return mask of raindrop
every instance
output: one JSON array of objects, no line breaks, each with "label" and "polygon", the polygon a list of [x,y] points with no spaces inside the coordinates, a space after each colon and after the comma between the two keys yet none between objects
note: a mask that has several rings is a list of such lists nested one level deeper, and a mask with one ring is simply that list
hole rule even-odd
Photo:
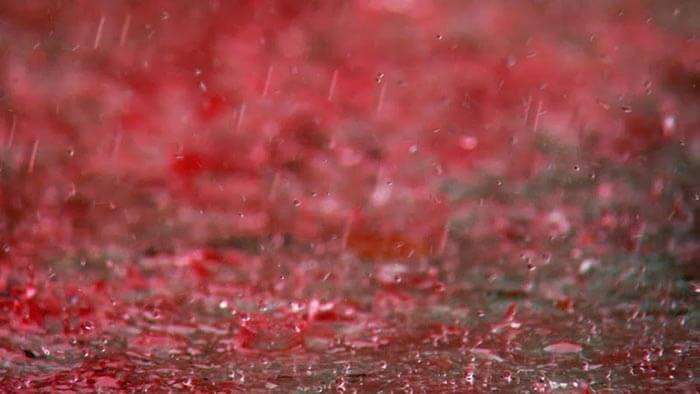
[{"label": "raindrop", "polygon": [[599,99],[596,99],[596,103],[601,106],[604,110],[608,111],[610,109],[610,105],[606,103]]},{"label": "raindrop", "polygon": [[509,371],[505,371],[503,374],[502,378],[505,382],[509,383],[512,382],[512,373]]},{"label": "raindrop", "polygon": [[469,151],[473,150],[477,147],[478,143],[478,141],[476,137],[472,136],[464,136],[460,139],[459,144],[459,146],[463,149]]},{"label": "raindrop", "polygon": [[565,342],[560,342],[548,346],[544,348],[544,351],[551,353],[560,354],[573,353],[577,353],[581,351],[582,347],[576,344]]},{"label": "raindrop", "polygon": [[473,371],[469,371],[466,373],[465,380],[468,384],[473,385],[475,381],[475,375]]},{"label": "raindrop", "polygon": [[379,71],[376,75],[375,80],[377,84],[381,84],[382,83],[384,78],[384,74],[380,72]]},{"label": "raindrop", "polygon": [[664,117],[662,125],[663,127],[664,134],[668,135],[672,134],[675,130],[676,126],[676,119],[673,115],[669,115]]},{"label": "raindrop", "polygon": [[591,258],[587,258],[582,261],[580,265],[578,270],[580,274],[585,274],[591,270],[593,268],[599,264],[600,263],[596,260]]}]

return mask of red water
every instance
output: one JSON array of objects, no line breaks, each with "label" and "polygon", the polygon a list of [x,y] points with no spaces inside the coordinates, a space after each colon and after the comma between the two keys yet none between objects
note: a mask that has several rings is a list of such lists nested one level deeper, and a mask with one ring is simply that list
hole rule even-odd
[{"label": "red water", "polygon": [[103,391],[453,392],[476,391],[587,392],[697,392],[700,262],[700,40],[700,7],[694,1],[508,2],[402,0],[324,1],[155,1],[143,2],[89,1],[4,1],[0,11],[0,392]]}]

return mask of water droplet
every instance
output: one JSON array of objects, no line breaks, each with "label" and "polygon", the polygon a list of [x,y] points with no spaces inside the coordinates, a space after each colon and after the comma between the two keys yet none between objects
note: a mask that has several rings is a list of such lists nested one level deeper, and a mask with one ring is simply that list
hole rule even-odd
[{"label": "water droplet", "polygon": [[41,346],[41,350],[44,355],[45,356],[47,357],[51,355],[51,353],[49,349],[45,346]]},{"label": "water droplet", "polygon": [[475,373],[472,371],[468,371],[465,376],[465,380],[468,384],[473,385],[475,382]]},{"label": "water droplet", "polygon": [[608,111],[610,109],[610,105],[606,103],[599,99],[596,99],[596,103],[601,106],[604,110]]},{"label": "water droplet", "polygon": [[699,294],[700,294],[700,283],[691,283],[691,288],[694,293]]},{"label": "water droplet", "polygon": [[545,351],[551,353],[560,354],[573,353],[577,353],[582,351],[582,347],[576,344],[565,342],[560,342],[548,346],[544,348]]},{"label": "water droplet", "polygon": [[294,207],[300,207],[302,204],[300,200],[296,199],[294,199],[293,202]]},{"label": "water droplet", "polygon": [[478,139],[476,137],[472,136],[464,136],[460,139],[459,144],[459,146],[463,149],[469,151],[473,150],[477,147],[478,143]]},{"label": "water droplet", "polygon": [[668,115],[663,118],[662,128],[663,127],[664,135],[669,135],[673,134],[676,128],[676,118],[672,115]]},{"label": "water droplet", "polygon": [[384,78],[384,74],[380,72],[379,71],[376,75],[375,80],[377,84],[381,84],[382,83]]},{"label": "water droplet", "polygon": [[600,263],[596,260],[591,258],[587,258],[582,261],[579,267],[579,273],[581,274],[585,274],[590,271],[593,267],[597,266]]}]

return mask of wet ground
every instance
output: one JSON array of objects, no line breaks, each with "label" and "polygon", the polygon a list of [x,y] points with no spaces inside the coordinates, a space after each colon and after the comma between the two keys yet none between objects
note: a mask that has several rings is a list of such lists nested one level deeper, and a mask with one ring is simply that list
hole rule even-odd
[{"label": "wet ground", "polygon": [[0,332],[0,392],[489,392],[698,392],[700,270],[700,43],[700,11],[694,2],[503,2],[377,0],[350,2],[145,2],[6,2],[0,5]]}]

